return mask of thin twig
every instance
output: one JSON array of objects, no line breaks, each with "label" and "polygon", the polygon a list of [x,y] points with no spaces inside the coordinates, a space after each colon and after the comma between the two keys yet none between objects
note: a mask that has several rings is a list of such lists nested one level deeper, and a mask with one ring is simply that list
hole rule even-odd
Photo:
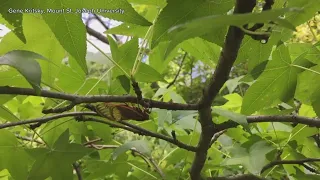
[{"label": "thin twig", "polygon": [[[94,16],[106,30],[110,29],[101,18],[101,17],[95,14],[93,14]],[[112,34],[112,35],[117,42],[119,42],[119,39],[116,35]]]},{"label": "thin twig", "polygon": [[316,174],[320,174],[320,172],[318,171],[314,168],[306,164],[301,164],[304,168],[311,172]]},{"label": "thin twig", "polygon": [[[154,168],[160,175],[163,178],[161,179],[165,179],[165,176],[162,170],[161,169],[153,159],[152,157],[147,156],[143,153],[139,151],[134,148],[129,149],[133,152],[138,154],[146,163],[151,164]],[[111,148],[112,149],[120,147],[117,145],[102,145],[90,144],[88,145],[87,146],[87,147],[91,147],[95,148],[99,150],[104,149],[109,149]]]},{"label": "thin twig", "polygon": [[45,114],[56,113],[60,113],[65,112],[72,109],[73,107],[77,105],[76,103],[72,102],[68,105],[60,108],[54,108],[56,109],[50,108],[52,109],[46,109],[42,110],[42,113]]},{"label": "thin twig", "polygon": [[80,165],[79,163],[75,162],[74,164],[73,162],[73,167],[75,171],[78,178],[78,180],[82,180],[83,179],[81,174]]},{"label": "thin twig", "polygon": [[185,52],[179,65],[179,69],[172,82],[169,83],[166,88],[168,89],[169,88],[174,84],[178,77],[180,73],[183,66],[183,64],[187,56],[187,52]]},{"label": "thin twig", "polygon": [[44,145],[46,143],[39,141],[39,140],[28,137],[21,136],[19,135],[15,135],[17,138],[23,140],[32,142],[36,142],[36,143]]},{"label": "thin twig", "polygon": [[102,140],[102,138],[99,138],[92,140],[85,143],[82,145],[88,145],[98,142]]},{"label": "thin twig", "polygon": [[[257,23],[252,26],[253,27],[246,29],[248,28],[242,28],[242,29],[246,34],[247,35],[251,37],[252,39],[257,40],[265,40],[267,42],[271,34],[271,28],[264,32],[256,32],[256,31],[264,26],[264,23]],[[262,11],[266,11],[272,9],[272,5],[274,4],[274,0],[265,0],[265,4],[263,6]],[[271,25],[271,22],[270,23]],[[255,32],[257,33],[254,33]]]},{"label": "thin twig", "polygon": [[227,131],[225,130],[221,130],[223,131],[220,131],[214,134],[211,140],[210,145],[211,147],[213,143],[218,140],[219,137]]},{"label": "thin twig", "polygon": [[105,23],[98,15],[94,14],[93,13],[94,16],[107,31],[109,28]]},{"label": "thin twig", "polygon": [[185,149],[189,151],[196,151],[196,147],[190,146],[185,144],[181,142],[176,139],[172,138],[171,137],[156,133],[152,132],[135,125],[129,123],[124,121],[120,121],[121,124],[128,126],[138,131],[143,133],[145,135],[159,138],[176,145],[181,148]]}]

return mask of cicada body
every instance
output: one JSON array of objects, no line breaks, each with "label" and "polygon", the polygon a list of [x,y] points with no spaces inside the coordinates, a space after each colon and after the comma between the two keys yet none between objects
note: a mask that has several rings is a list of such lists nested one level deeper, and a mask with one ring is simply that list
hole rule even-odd
[{"label": "cicada body", "polygon": [[95,106],[96,111],[102,116],[114,121],[129,120],[144,121],[149,119],[149,116],[150,112],[145,108],[142,109],[136,106],[130,106],[129,104],[123,103],[100,103]]}]

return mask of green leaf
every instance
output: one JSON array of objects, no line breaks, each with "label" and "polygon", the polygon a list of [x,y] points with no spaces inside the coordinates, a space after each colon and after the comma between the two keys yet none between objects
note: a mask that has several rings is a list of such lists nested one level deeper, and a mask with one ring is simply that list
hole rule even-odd
[{"label": "green leaf", "polygon": [[5,20],[11,25],[14,27],[12,30],[15,35],[24,43],[26,43],[26,39],[24,33],[23,34],[22,18],[22,14],[20,13],[7,13],[10,9],[13,10],[9,3],[7,3],[11,0],[5,0],[5,2],[2,2],[1,6],[0,4],[0,13]]},{"label": "green leaf", "polygon": [[168,57],[164,57],[168,43],[169,42],[161,42],[158,46],[151,51],[149,57],[149,65],[160,73],[163,73],[168,70],[167,66],[172,59],[177,56],[178,48],[177,46]]},{"label": "green leaf", "polygon": [[189,53],[193,56],[200,60],[211,67],[215,67],[216,63],[218,60],[220,55],[221,47],[217,45],[200,38],[194,38],[183,42],[178,46],[180,47],[185,51]]},{"label": "green leaf", "polygon": [[178,93],[174,91],[170,91],[169,94],[171,100],[175,103],[186,103],[182,96],[178,94],[176,94]]},{"label": "green leaf", "polygon": [[0,117],[4,119],[6,121],[15,122],[20,120],[19,118],[12,113],[9,109],[2,105],[0,105]]},{"label": "green leaf", "polygon": [[232,138],[236,141],[242,143],[246,142],[247,140],[248,142],[248,138],[247,138],[250,134],[241,128],[231,128],[229,129],[225,132],[225,136],[226,135],[231,138]]},{"label": "green leaf", "polygon": [[312,107],[313,106],[306,105],[304,104],[303,103],[299,109],[299,113],[297,113],[301,116],[311,117],[315,117],[317,116]]},{"label": "green leaf", "polygon": [[2,105],[9,101],[15,97],[17,96],[15,95],[0,95],[0,104]]},{"label": "green leaf", "polygon": [[281,37],[279,32],[272,32],[272,33],[269,38],[267,43],[261,43],[261,41],[259,41],[255,40],[248,36],[246,36],[243,40],[240,48],[238,54],[235,64],[248,61],[248,70],[252,70],[260,64],[268,60],[271,53],[274,45],[277,44]]},{"label": "green leaf", "polygon": [[291,175],[293,176],[292,177],[296,179],[300,179],[313,180],[320,180],[320,176],[315,174],[304,174],[306,173],[297,167],[295,165],[294,168],[296,171],[296,173]]},{"label": "green leaf", "polygon": [[10,173],[13,178],[17,180],[25,180],[27,176],[28,172],[29,161],[30,162],[32,162],[31,159],[20,144],[14,134],[6,130],[1,129],[3,130],[0,130],[0,137],[1,135],[0,142],[0,170],[3,169],[7,169]]},{"label": "green leaf", "polygon": [[269,107],[278,100],[285,102],[292,98],[295,92],[297,81],[297,74],[304,70],[294,66],[302,66],[307,68],[310,67],[310,63],[302,58],[298,58],[292,63],[290,59],[289,52],[286,46],[282,45],[273,53],[273,60],[269,61],[267,67],[254,84],[250,86],[246,93],[244,97],[241,113],[248,115],[252,113],[265,107]]},{"label": "green leaf", "polygon": [[130,81],[125,75],[121,75],[116,78],[120,81],[120,83],[121,85],[125,91],[129,94],[131,86]]},{"label": "green leaf", "polygon": [[[210,1],[204,0],[196,0],[198,1],[190,0],[169,0],[167,6],[163,9],[158,17],[156,22],[154,26],[154,31],[152,39],[151,48],[155,48],[160,42],[170,40],[168,35],[166,34],[169,29],[173,26],[184,23],[197,18],[226,13],[232,8],[234,4],[234,0],[226,1],[214,0]],[[211,37],[203,37],[208,41],[212,42],[216,41]],[[203,27],[205,24],[200,24],[202,25],[197,27]],[[215,33],[211,31],[211,35]],[[217,43],[221,45],[222,43]],[[222,41],[223,42],[223,38]]]},{"label": "green leaf", "polygon": [[240,80],[242,80],[243,76],[241,76],[231,79],[227,80],[225,84],[229,92],[230,93],[234,92],[234,91],[238,86],[239,85],[241,84]]},{"label": "green leaf", "polygon": [[232,15],[216,15],[200,18],[184,24],[180,24],[173,27],[169,29],[168,34],[172,39],[168,47],[166,54],[170,53],[176,45],[177,45],[181,42],[190,38],[204,35],[217,29],[224,28],[230,25],[237,26],[239,27],[249,23],[268,23],[269,21],[273,21],[280,25],[295,31],[295,26],[291,25],[288,21],[278,18],[286,12],[294,11],[297,10],[292,8],[290,9],[279,9],[266,11],[259,13],[236,14]]},{"label": "green leaf", "polygon": [[134,141],[128,142],[122,145],[115,149],[112,155],[112,159],[114,160],[121,154],[131,149],[131,148],[135,148],[138,151],[146,155],[150,156],[152,154],[150,154],[151,152],[147,142],[143,140],[138,140]]},{"label": "green leaf", "polygon": [[[9,5],[14,9],[22,9],[25,14],[27,9],[39,9],[43,11],[41,14],[43,18],[55,36],[62,46],[69,54],[75,58],[85,73],[88,73],[85,59],[86,51],[86,30],[84,25],[81,19],[81,13],[68,13],[67,8],[75,8],[82,3],[74,2],[57,0],[51,1],[41,1],[41,3],[35,0],[28,1],[24,0],[24,2],[19,2],[10,1]],[[49,11],[53,9],[58,9],[63,10],[63,12],[55,13]],[[85,5],[80,8],[86,7]]]},{"label": "green leaf", "polygon": [[[0,13],[2,16],[13,28],[11,29],[16,36],[24,43],[26,43],[26,38],[23,32],[23,28],[24,28],[22,24],[23,15],[24,14],[15,12],[17,9],[13,6],[11,5],[15,4],[19,4],[19,2],[14,2],[9,0],[5,0],[1,2],[0,7]],[[11,28],[10,26],[7,27]]]},{"label": "green leaf", "polygon": [[70,120],[70,118],[63,118],[56,120],[50,123],[43,125],[45,126],[41,129],[40,133],[43,138],[43,139],[47,144],[49,147],[53,147],[54,143],[56,142],[60,135],[68,129],[68,124],[64,122],[67,122],[65,121]]},{"label": "green leaf", "polygon": [[241,79],[242,82],[250,82],[256,79],[262,74],[265,69],[267,64],[268,64],[268,61],[264,61],[262,62],[255,67],[253,68],[251,72]]},{"label": "green leaf", "polygon": [[290,8],[291,7],[298,7],[303,9],[304,10],[300,13],[293,13],[295,12],[288,13],[288,20],[293,24],[296,26],[300,25],[300,24],[304,23],[312,18],[320,8],[320,5],[318,0],[295,0],[288,3]]},{"label": "green leaf", "polygon": [[88,123],[90,124],[95,134],[96,135],[103,139],[104,142],[107,143],[112,140],[112,134],[111,136],[112,129],[108,126],[104,126],[100,123],[92,122]]},{"label": "green leaf", "polygon": [[309,70],[303,72],[298,76],[298,80],[297,89],[295,95],[296,98],[303,102],[307,104],[312,104],[310,103],[315,102],[316,98],[320,95],[319,89],[320,89],[319,83],[318,83],[320,80],[320,65],[319,65],[309,68]]},{"label": "green leaf", "polygon": [[[86,40],[86,30],[84,25],[81,19],[81,14],[72,14],[62,13],[58,15],[54,13],[46,13],[42,15],[45,21],[55,35],[55,36],[65,50],[73,57],[74,57],[86,75],[88,73],[86,61],[85,57],[87,49]],[[58,9],[61,8],[61,2],[59,0],[51,2],[48,6],[48,8],[54,8]]]},{"label": "green leaf", "polygon": [[[131,74],[131,71],[133,67],[136,56],[138,52],[138,39],[134,38],[128,42],[119,47],[117,45],[112,38],[107,38],[109,39],[112,55],[113,58],[117,64],[121,67],[121,71],[119,70],[120,68],[118,68],[118,70],[114,72],[114,75],[120,75],[124,74],[123,71],[125,71],[128,75]],[[160,73],[159,73],[154,69],[150,66],[144,63],[140,62],[139,67],[138,65],[138,70],[134,76],[137,82],[152,82],[160,80],[163,80],[163,78]]]},{"label": "green leaf", "polygon": [[28,102],[21,104],[18,109],[19,115],[20,115],[20,119],[27,119],[36,118],[42,115],[41,111],[43,108],[44,107],[37,105],[39,106],[36,106],[29,102]]},{"label": "green leaf", "polygon": [[[126,21],[130,23],[134,23],[147,26],[152,24],[146,20],[137,13],[127,1],[112,1],[108,0],[96,1],[84,1],[80,3],[79,2],[65,1],[56,0],[54,1],[43,1],[40,3],[36,1],[31,1],[27,3],[19,3],[10,1],[8,5],[12,8],[20,9],[24,9],[31,8],[36,9],[38,8],[45,11],[42,15],[44,19],[62,46],[67,50],[69,54],[75,58],[82,69],[86,74],[88,73],[85,59],[86,51],[86,30],[84,25],[81,19],[81,13],[70,13],[70,11],[74,12],[78,9],[82,9],[84,6],[88,9],[94,9],[94,13],[98,13],[113,19]],[[64,10],[59,13],[49,13],[48,10],[56,9]],[[109,12],[104,13],[100,13],[101,9],[105,10],[109,10]],[[118,10],[113,13],[110,11]],[[55,28],[58,26],[60,28]]]},{"label": "green leaf", "polygon": [[107,92],[107,94],[114,95],[120,95],[127,94],[127,92],[123,87],[118,79],[115,79],[111,82],[110,87]]},{"label": "green leaf", "polygon": [[163,8],[166,4],[166,0],[157,0],[153,1],[145,0],[128,0],[129,3],[137,4],[150,5],[157,6],[161,8]]},{"label": "green leaf", "polygon": [[143,26],[148,26],[152,25],[152,24],[136,12],[130,4],[125,0],[116,0],[118,1],[110,0],[100,0],[98,1],[82,1],[82,3],[76,2],[72,2],[73,5],[78,5],[74,8],[82,8],[84,7],[88,9],[92,9],[93,8],[95,12],[93,13],[96,13],[108,18],[129,23],[135,24]]},{"label": "green leaf", "polygon": [[132,36],[142,38],[145,36],[148,30],[148,27],[137,25],[128,23],[124,23],[116,27],[110,29],[105,32],[107,34],[115,34],[128,36]]},{"label": "green leaf", "polygon": [[291,59],[295,59],[299,57],[300,56],[305,56],[303,57],[314,63],[319,63],[320,55],[320,50],[317,49],[316,46],[313,45],[308,43],[293,43],[288,45],[289,50]]},{"label": "green leaf", "polygon": [[292,136],[291,141],[295,140],[298,143],[296,144],[304,145],[304,140],[313,135],[317,134],[318,132],[318,128],[314,127],[309,127],[305,125],[299,124],[298,125],[294,127],[291,133]]},{"label": "green leaf", "polygon": [[[40,61],[39,63],[41,67],[42,73],[42,82],[52,86],[59,71],[60,66],[61,62],[65,55],[65,51],[62,47],[57,39],[43,19],[39,17],[35,16],[35,14],[24,14],[23,19],[23,29],[27,42],[26,44],[22,43],[11,31],[3,37],[0,43],[0,54],[4,54],[10,51],[15,50],[26,50],[34,52],[48,58],[51,61]],[[16,86],[22,86],[17,84]]]},{"label": "green leaf", "polygon": [[99,152],[100,156],[100,160],[95,160],[87,161],[86,164],[86,169],[88,169],[90,173],[86,178],[86,179],[91,180],[93,180],[101,178],[110,175],[118,177],[120,179],[128,179],[127,175],[128,173],[132,168],[128,163],[128,158],[126,154],[124,154],[120,156],[115,160],[114,161],[110,160],[109,155],[110,150],[100,150]]},{"label": "green leaf", "polygon": [[135,61],[136,57],[138,53],[138,39],[136,38],[134,38],[124,44],[119,47],[118,46],[116,42],[109,36],[108,35],[108,39],[110,43],[110,48],[112,53],[112,57],[116,64],[117,63],[118,64],[117,69],[117,70],[114,75],[118,75],[126,73],[129,75],[131,71]]},{"label": "green leaf", "polygon": [[69,132],[67,129],[58,139],[52,148],[53,149],[41,148],[30,149],[29,152],[36,160],[33,165],[31,169],[29,174],[28,179],[37,180],[42,180],[52,176],[52,179],[72,179],[72,163],[81,158],[93,150],[86,148],[79,144],[69,143]]},{"label": "green leaf", "polygon": [[166,121],[168,123],[171,124],[172,122],[172,114],[171,112],[173,111],[164,110],[166,109],[158,109],[154,111],[157,112],[158,116],[158,128],[162,129],[166,126],[164,126]]},{"label": "green leaf", "polygon": [[13,50],[15,51],[11,51],[4,55],[0,57],[0,64],[4,65],[8,65],[13,67],[19,71],[27,80],[35,90],[38,94],[40,92],[41,86],[40,88],[41,78],[41,70],[40,66],[36,60],[34,59],[45,59],[46,61],[46,58],[36,53],[28,51],[20,50]]},{"label": "green leaf", "polygon": [[198,121],[198,120],[193,117],[196,115],[192,114],[190,115],[188,115],[183,117],[175,122],[175,127],[180,128],[181,128],[181,130],[189,129],[190,130],[195,130],[195,132],[200,133],[201,133],[201,126]]},{"label": "green leaf", "polygon": [[311,100],[312,106],[317,115],[318,117],[320,114],[320,95],[319,91],[320,89],[320,85],[317,85],[316,88],[315,92],[313,93],[311,97],[313,99]]},{"label": "green leaf", "polygon": [[262,141],[258,141],[253,144],[246,150],[245,148],[241,147],[238,145],[234,145],[234,146],[231,150],[232,154],[231,158],[227,159],[223,162],[223,165],[229,165],[227,166],[234,165],[243,165],[247,168],[250,173],[255,174],[259,174],[261,170],[266,163],[266,154],[273,150],[274,148],[268,145],[266,142]]},{"label": "green leaf", "polygon": [[243,115],[229,111],[225,109],[219,108],[212,108],[212,113],[214,113],[227,118],[235,122],[244,126],[247,126],[248,124],[247,119],[245,115]]},{"label": "green leaf", "polygon": [[144,63],[140,63],[138,69],[138,70],[134,77],[135,77],[138,82],[149,82],[162,81],[166,82],[165,81],[160,73],[154,69],[150,66]]}]

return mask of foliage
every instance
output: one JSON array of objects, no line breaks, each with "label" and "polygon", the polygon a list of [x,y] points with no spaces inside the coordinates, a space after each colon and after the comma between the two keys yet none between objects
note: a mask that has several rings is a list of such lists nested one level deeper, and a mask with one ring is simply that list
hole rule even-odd
[{"label": "foliage", "polygon": [[[0,179],[30,180],[39,179],[192,179],[208,178],[216,179],[239,175],[243,179],[319,179],[320,158],[320,82],[320,20],[318,0],[273,0],[258,1],[252,9],[246,10],[254,0],[243,1],[239,0],[196,0],[126,0],[70,1],[2,0],[0,4],[0,23],[12,30],[0,40]],[[91,10],[103,17],[122,22],[119,26],[110,28],[96,38],[108,43],[111,53],[106,53],[86,38],[86,32],[90,33],[80,13],[75,12],[80,9]],[[93,44],[104,58],[88,56],[86,44]],[[50,9],[61,10],[60,13],[49,13]],[[27,13],[38,9],[40,13]],[[268,9],[265,4],[271,3],[272,7]],[[103,13],[101,9],[110,10]],[[89,107],[96,104],[96,108]]]}]

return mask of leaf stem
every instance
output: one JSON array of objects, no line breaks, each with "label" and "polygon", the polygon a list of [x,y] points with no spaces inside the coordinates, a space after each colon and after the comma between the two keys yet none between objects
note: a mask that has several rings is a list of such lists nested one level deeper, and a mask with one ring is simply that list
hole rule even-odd
[{"label": "leaf stem", "polygon": [[320,72],[318,72],[309,68],[303,67],[304,66],[295,65],[293,64],[292,66],[300,68],[314,73],[320,75]]},{"label": "leaf stem", "polygon": [[109,60],[122,71],[123,71],[125,75],[129,78],[130,78],[129,74],[115,61],[111,58],[109,57],[108,56],[105,52],[102,51],[102,50],[89,40],[86,41],[88,42],[94,47],[101,53]]},{"label": "leaf stem", "polygon": [[[137,71],[138,71],[139,65],[143,57],[144,52],[145,54],[146,48],[143,48],[147,42],[146,40],[148,39],[151,34],[150,31],[151,33],[153,29],[153,25],[151,25],[148,29],[148,30],[144,38],[143,39],[142,45],[141,46],[143,47],[139,48],[139,50],[135,60],[131,73],[132,79]],[[159,15],[160,11],[160,9],[157,14],[157,16]],[[156,19],[154,19],[153,24],[155,23]],[[141,55],[141,59],[140,57]]]}]

